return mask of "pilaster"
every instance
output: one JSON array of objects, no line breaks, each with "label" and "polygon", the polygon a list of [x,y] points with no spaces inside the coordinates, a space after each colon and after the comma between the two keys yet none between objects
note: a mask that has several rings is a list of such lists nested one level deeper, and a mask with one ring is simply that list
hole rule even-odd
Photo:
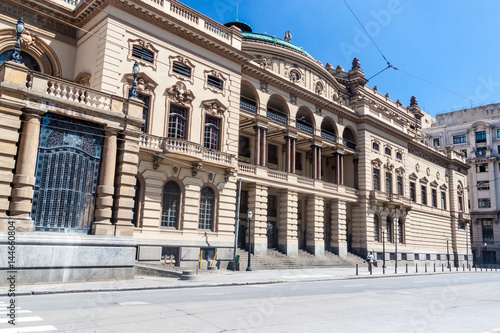
[{"label": "pilaster", "polygon": [[298,253],[298,241],[297,234],[298,224],[297,220],[298,214],[298,192],[287,190],[283,190],[280,196],[280,203],[279,205],[280,209],[279,232],[279,241],[278,239],[279,250],[289,256],[296,256]]},{"label": "pilaster", "polygon": [[249,189],[248,210],[253,212],[251,231],[252,235],[252,251],[254,255],[265,255],[267,252],[267,213],[268,191],[268,187],[264,185],[256,184]]},{"label": "pilaster", "polygon": [[332,215],[331,221],[332,225],[331,248],[333,252],[340,256],[347,256],[347,236],[346,232],[347,227],[346,212],[346,201],[333,201],[331,213]]},{"label": "pilaster", "polygon": [[306,245],[308,252],[309,252],[317,256],[321,256],[324,255],[324,198],[317,195],[310,195],[307,200],[307,204],[306,211],[307,215],[306,220],[307,225],[306,226]]}]

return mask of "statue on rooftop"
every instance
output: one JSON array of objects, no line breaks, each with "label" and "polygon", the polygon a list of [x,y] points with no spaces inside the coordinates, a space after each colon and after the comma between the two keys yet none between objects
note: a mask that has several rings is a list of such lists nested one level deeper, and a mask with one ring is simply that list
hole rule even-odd
[{"label": "statue on rooftop", "polygon": [[361,69],[360,61],[359,59],[355,57],[353,60],[352,65],[352,70],[359,69]]},{"label": "statue on rooftop", "polygon": [[292,37],[291,32],[290,30],[289,30],[285,32],[285,35],[284,40],[288,42],[291,42]]},{"label": "statue on rooftop", "polygon": [[418,106],[418,104],[417,100],[415,96],[412,96],[410,102],[410,106]]}]

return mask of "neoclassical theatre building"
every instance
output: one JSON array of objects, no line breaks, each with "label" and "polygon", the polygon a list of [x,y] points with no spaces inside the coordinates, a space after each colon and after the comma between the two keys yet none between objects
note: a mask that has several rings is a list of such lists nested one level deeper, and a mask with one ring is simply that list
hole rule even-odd
[{"label": "neoclassical theatre building", "polygon": [[[357,58],[349,69],[322,63],[292,42],[289,33],[283,39],[252,31],[249,25],[238,22],[221,24],[174,0],[32,0],[18,1],[4,0],[0,5],[0,214],[1,246],[6,248],[8,228],[15,226],[17,270],[21,281],[59,281],[132,277],[135,261],[195,267],[200,260],[220,259],[222,269],[232,260],[236,213],[239,209],[239,246],[247,247],[250,230],[253,255],[265,256],[269,247],[293,257],[303,250],[320,257],[327,251],[343,256],[349,253],[365,256],[371,250],[381,259],[384,242],[387,260],[397,259],[410,263],[446,263],[448,258],[456,266],[468,261],[467,223],[467,164],[462,156],[449,148],[441,152],[423,143],[422,128],[431,120],[413,97],[407,107],[370,87]],[[20,63],[11,61],[17,39],[20,44]],[[7,258],[0,258],[2,275],[6,273]],[[23,17],[25,30],[15,29],[19,17]],[[237,208],[238,183],[241,178],[241,202]],[[253,214],[249,231],[249,211]]]}]

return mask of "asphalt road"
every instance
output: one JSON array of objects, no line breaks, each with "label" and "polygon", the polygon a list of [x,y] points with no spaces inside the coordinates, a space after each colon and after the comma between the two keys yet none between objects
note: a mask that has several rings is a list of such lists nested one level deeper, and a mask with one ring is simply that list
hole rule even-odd
[{"label": "asphalt road", "polygon": [[500,272],[476,273],[451,274],[311,282],[306,282],[224,287],[194,288],[163,290],[64,294],[29,296],[18,296],[16,300],[18,307],[15,328],[0,318],[0,333],[11,332],[30,332],[29,327],[38,327],[40,332],[254,332],[500,332]]}]

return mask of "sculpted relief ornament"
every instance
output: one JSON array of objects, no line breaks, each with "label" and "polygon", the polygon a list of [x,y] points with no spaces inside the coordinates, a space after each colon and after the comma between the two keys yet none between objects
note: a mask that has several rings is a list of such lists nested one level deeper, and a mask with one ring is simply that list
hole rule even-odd
[{"label": "sculpted relief ornament", "polygon": [[183,82],[177,82],[176,84],[169,88],[167,88],[168,98],[172,101],[176,103],[178,103],[182,105],[191,105],[191,104],[195,97],[192,91],[188,90]]}]

